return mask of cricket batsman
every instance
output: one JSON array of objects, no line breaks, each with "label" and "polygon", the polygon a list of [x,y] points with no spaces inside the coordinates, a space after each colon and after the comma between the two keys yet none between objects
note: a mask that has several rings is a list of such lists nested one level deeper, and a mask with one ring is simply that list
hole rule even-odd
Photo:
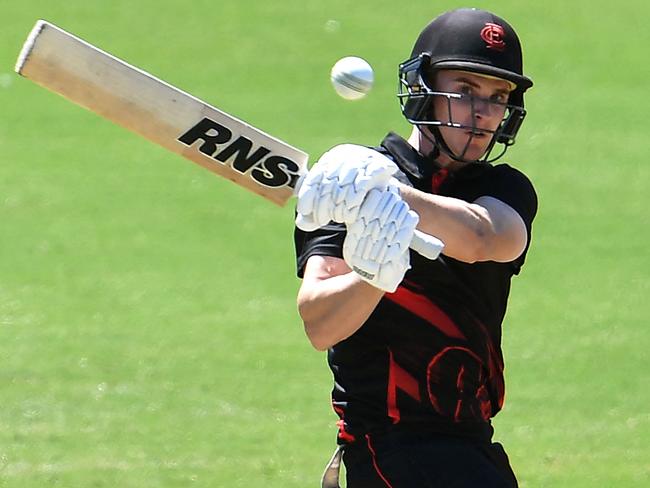
[{"label": "cricket batsman", "polygon": [[[374,149],[348,144],[335,147],[323,155],[300,185],[295,236],[298,275],[302,280],[297,299],[306,334],[315,348],[326,352],[334,381],[331,404],[338,417],[338,451],[324,477],[323,486],[338,486],[337,460],[342,455],[349,488],[513,487],[518,485],[504,448],[494,441],[491,420],[501,409],[504,401],[504,365],[501,348],[502,328],[512,277],[521,271],[531,240],[532,224],[537,211],[537,195],[526,175],[508,164],[496,162],[514,142],[525,116],[524,94],[534,83],[523,73],[522,48],[513,26],[495,14],[477,9],[459,9],[442,14],[427,25],[417,39],[409,58],[399,66],[399,97],[403,115],[414,126],[407,140],[392,132]],[[435,261],[408,250],[415,228],[439,238],[446,245]]]}]

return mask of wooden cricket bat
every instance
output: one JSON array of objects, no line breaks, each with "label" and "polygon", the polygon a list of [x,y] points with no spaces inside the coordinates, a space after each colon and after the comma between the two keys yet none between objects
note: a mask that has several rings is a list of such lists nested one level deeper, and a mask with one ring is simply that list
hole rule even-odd
[{"label": "wooden cricket bat", "polygon": [[[22,76],[128,129],[281,206],[293,196],[300,177],[307,172],[308,154],[290,145],[107,53],[66,31],[44,20],[38,20],[30,33],[18,58],[15,69]],[[428,258],[438,256],[443,243],[433,237],[417,231],[410,247]]]},{"label": "wooden cricket bat", "polygon": [[46,21],[39,20],[31,32],[17,61],[16,70],[19,74],[116,123],[280,205],[284,205],[293,193],[293,186],[299,174],[305,172],[308,158],[307,154],[243,122],[139,69],[126,63]]}]

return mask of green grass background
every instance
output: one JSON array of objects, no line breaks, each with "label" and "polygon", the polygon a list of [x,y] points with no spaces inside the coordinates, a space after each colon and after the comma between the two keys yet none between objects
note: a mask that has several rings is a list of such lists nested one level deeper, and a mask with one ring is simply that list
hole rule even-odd
[{"label": "green grass background", "polygon": [[[311,350],[296,312],[291,208],[279,208],[14,75],[12,65],[36,18],[48,19],[120,57],[316,155],[343,141],[374,145],[389,129],[408,134],[395,97],[397,64],[407,57],[417,33],[430,18],[460,2],[362,0],[186,1],[0,0],[0,487],[200,487],[315,487],[334,442],[334,416],[329,407],[330,378],[323,354]],[[589,0],[536,2],[475,0],[472,5],[492,9],[515,24],[525,46],[526,71],[537,83],[527,97],[528,119],[507,160],[521,167],[536,184],[541,203],[527,265],[514,284],[504,337],[508,386],[506,407],[496,420],[497,438],[506,445],[523,487],[636,487],[650,484],[650,367],[648,223],[648,62],[650,4],[642,0]],[[366,100],[347,103],[334,94],[327,77],[332,64],[344,55],[362,55],[376,68],[376,86]]]}]

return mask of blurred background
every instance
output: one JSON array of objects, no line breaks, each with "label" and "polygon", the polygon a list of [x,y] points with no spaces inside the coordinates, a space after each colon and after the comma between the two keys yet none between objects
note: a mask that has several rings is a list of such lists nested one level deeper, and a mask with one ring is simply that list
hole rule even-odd
[{"label": "blurred background", "polygon": [[[23,42],[37,19],[44,18],[125,60],[310,153],[313,158],[341,141],[375,145],[389,130],[409,134],[396,98],[397,70],[424,24],[445,10],[468,5],[454,1],[237,1],[69,0],[65,2],[0,0],[0,487],[134,487],[316,487],[335,442],[335,416],[328,405],[331,381],[324,354],[310,348],[297,313],[292,204],[282,209],[17,76],[12,70]],[[529,114],[516,144],[503,159],[523,170],[536,185],[541,203],[526,267],[514,283],[504,330],[507,384],[506,406],[495,421],[496,439],[504,443],[523,487],[638,487],[650,483],[650,368],[648,215],[648,63],[650,4],[642,0],[550,2],[474,1],[472,6],[490,9],[514,24],[525,48],[525,71],[536,83],[525,99]],[[375,68],[375,88],[363,101],[347,102],[335,95],[328,73],[335,61],[347,55],[362,56]]]}]

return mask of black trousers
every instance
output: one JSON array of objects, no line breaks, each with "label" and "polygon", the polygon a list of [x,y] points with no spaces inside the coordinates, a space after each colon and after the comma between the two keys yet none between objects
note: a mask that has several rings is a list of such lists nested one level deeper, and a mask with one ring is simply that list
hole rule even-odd
[{"label": "black trousers", "polygon": [[510,488],[518,486],[507,456],[502,446],[497,443],[481,442],[455,437],[406,433],[401,432],[373,436],[369,435],[344,448],[343,459],[346,469],[347,488]]}]

